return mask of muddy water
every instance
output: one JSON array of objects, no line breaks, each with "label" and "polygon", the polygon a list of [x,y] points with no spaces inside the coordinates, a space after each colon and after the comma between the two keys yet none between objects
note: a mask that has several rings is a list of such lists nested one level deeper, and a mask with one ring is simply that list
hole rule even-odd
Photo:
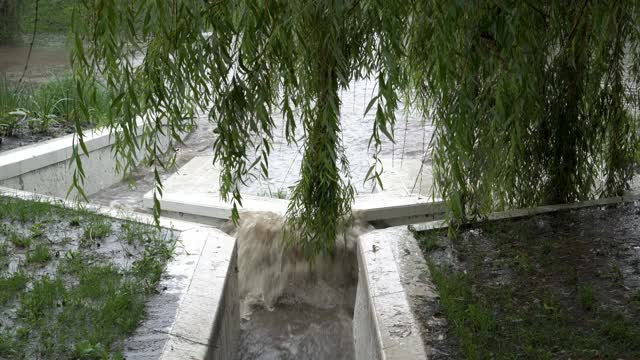
[{"label": "muddy water", "polygon": [[366,229],[359,224],[338,238],[336,255],[332,258],[321,257],[315,260],[313,267],[294,249],[284,248],[282,229],[283,219],[276,214],[244,214],[237,229],[239,285],[241,306],[241,328],[239,360],[268,359],[299,359],[306,360],[323,359],[350,360],[354,358],[352,324],[357,278],[355,247],[357,236]]},{"label": "muddy water", "polygon": [[[44,81],[53,74],[64,72],[70,70],[70,50],[65,44],[65,37],[61,35],[43,35],[34,46],[32,51],[24,81],[36,83]],[[29,47],[25,45],[18,46],[0,46],[0,76],[5,76],[11,80],[18,80],[23,73],[28,54]]]}]

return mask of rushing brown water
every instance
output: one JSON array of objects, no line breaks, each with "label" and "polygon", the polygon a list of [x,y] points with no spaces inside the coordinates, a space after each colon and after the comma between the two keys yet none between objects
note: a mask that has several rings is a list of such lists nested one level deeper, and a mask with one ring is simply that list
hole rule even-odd
[{"label": "rushing brown water", "polygon": [[243,360],[264,359],[293,359],[312,360],[321,359],[350,360],[354,358],[352,322],[357,282],[357,264],[355,250],[357,237],[366,228],[360,224],[356,224],[345,233],[338,236],[335,257],[318,257],[312,265],[294,248],[286,247],[283,238],[283,219],[274,213],[244,213],[241,218],[236,234],[238,245],[238,263],[241,312],[241,332],[239,358]]}]

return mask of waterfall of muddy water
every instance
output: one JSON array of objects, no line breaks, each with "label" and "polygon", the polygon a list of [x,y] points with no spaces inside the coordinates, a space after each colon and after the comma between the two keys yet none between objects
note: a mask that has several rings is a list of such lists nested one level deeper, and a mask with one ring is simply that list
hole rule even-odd
[{"label": "waterfall of muddy water", "polygon": [[244,213],[235,234],[238,242],[238,260],[241,324],[239,360],[260,359],[295,359],[308,360],[317,359],[350,360],[354,358],[352,322],[357,282],[357,263],[355,251],[357,236],[366,229],[362,224],[356,223],[337,238],[336,256],[316,258],[312,266],[295,248],[286,247],[283,242],[283,218],[273,213]]}]

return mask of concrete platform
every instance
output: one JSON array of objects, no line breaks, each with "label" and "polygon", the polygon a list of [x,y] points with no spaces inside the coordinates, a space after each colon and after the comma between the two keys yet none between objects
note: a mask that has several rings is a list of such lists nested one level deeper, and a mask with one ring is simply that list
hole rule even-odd
[{"label": "concrete platform", "polygon": [[[432,181],[430,171],[425,171],[418,160],[404,160],[401,168],[399,161],[385,161],[383,177],[384,190],[377,189],[377,192],[357,195],[353,208],[365,221],[383,221],[387,225],[396,225],[436,220],[444,217],[444,204],[438,199],[434,200],[429,194]],[[172,176],[164,182],[163,196],[159,200],[164,216],[176,217],[189,221],[207,222],[206,219],[231,219],[232,205],[219,198],[219,188],[220,168],[213,164],[210,156],[200,156],[193,159]],[[288,200],[252,195],[243,195],[241,211],[269,211],[281,214],[285,213],[289,204]],[[148,208],[153,208],[153,192],[144,195],[143,205]],[[415,180],[422,170],[423,181]]]}]

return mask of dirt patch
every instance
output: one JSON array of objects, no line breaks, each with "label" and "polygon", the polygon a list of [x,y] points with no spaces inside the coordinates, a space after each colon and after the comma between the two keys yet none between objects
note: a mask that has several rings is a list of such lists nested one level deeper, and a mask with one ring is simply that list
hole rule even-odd
[{"label": "dirt patch", "polygon": [[[49,140],[74,133],[75,131],[74,127],[70,125],[52,125],[44,132],[39,132],[29,129],[29,127],[24,127],[14,135],[4,137],[0,135],[0,153],[20,147],[43,142]],[[89,126],[85,126],[85,129],[89,129]]]},{"label": "dirt patch", "polygon": [[438,307],[447,319],[447,334],[456,339],[457,344],[444,341],[431,344],[440,353],[455,353],[459,351],[460,357],[474,358],[633,359],[640,358],[640,269],[640,207],[635,202],[616,206],[590,208],[535,216],[521,219],[490,222],[465,228],[452,239],[443,231],[419,232],[418,237],[440,295]]}]

